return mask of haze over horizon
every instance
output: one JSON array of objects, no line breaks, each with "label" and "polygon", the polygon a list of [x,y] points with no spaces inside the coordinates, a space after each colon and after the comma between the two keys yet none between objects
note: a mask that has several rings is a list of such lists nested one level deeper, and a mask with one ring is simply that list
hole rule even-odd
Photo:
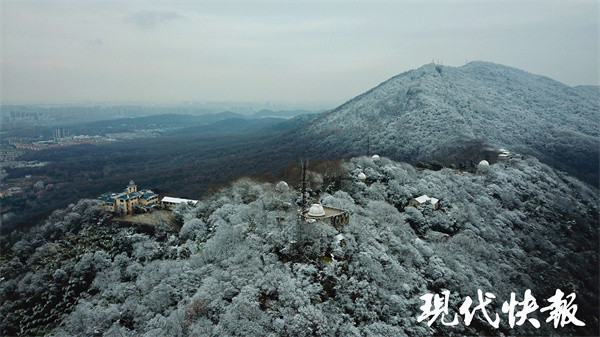
[{"label": "haze over horizon", "polygon": [[93,102],[127,102],[170,103],[187,101],[282,102],[331,108],[398,74],[434,61],[457,67],[474,60],[495,62],[552,78],[569,85],[598,85],[598,22],[599,6],[597,2],[459,3],[209,3],[140,3],[128,4],[100,2],[74,3],[26,3],[7,1],[0,4],[2,19],[1,104],[17,104]]}]

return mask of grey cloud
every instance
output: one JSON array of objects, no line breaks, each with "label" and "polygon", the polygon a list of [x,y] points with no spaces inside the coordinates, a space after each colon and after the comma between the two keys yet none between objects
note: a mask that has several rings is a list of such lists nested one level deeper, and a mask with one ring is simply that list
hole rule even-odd
[{"label": "grey cloud", "polygon": [[154,28],[158,25],[168,21],[175,20],[182,18],[182,16],[175,12],[171,11],[141,11],[127,17],[125,22],[133,24],[137,26],[142,29],[150,29]]},{"label": "grey cloud", "polygon": [[146,101],[150,102],[216,100],[323,102],[341,103],[403,71],[419,67],[435,58],[449,65],[462,65],[467,60],[486,60],[541,74],[571,85],[598,84],[598,5],[591,3],[528,2],[524,4],[501,2],[475,4],[468,2],[446,4],[442,2],[414,3],[388,2],[369,3],[313,2],[275,3],[241,2],[152,2],[142,1],[122,3],[85,1],[69,6],[45,2],[11,2],[2,5],[2,100],[6,102],[67,102],[77,100],[106,101]]}]

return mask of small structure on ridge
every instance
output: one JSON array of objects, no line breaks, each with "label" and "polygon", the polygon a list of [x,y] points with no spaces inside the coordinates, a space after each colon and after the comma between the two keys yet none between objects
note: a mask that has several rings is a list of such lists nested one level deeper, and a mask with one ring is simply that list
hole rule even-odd
[{"label": "small structure on ridge", "polygon": [[428,204],[432,205],[435,210],[439,209],[439,199],[435,198],[429,197],[426,195],[422,195],[422,196],[412,199],[409,202],[409,206],[417,207]]},{"label": "small structure on ridge", "polygon": [[198,200],[187,199],[172,197],[166,196],[161,200],[161,204],[164,209],[171,210],[176,206],[182,203],[186,203],[186,204],[194,206],[198,203]]}]

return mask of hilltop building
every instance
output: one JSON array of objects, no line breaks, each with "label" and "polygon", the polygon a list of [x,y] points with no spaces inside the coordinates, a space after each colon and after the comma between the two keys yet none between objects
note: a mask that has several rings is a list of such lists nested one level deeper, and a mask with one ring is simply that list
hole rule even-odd
[{"label": "hilltop building", "polygon": [[499,153],[500,152],[498,156],[498,160],[505,160],[509,159],[512,155],[511,154],[508,150],[504,149],[499,149]]},{"label": "hilltop building", "polygon": [[166,196],[162,199],[161,204],[164,209],[168,209],[171,210],[176,206],[179,204],[184,203],[190,204],[194,206],[198,203],[198,200],[186,199],[171,197]]},{"label": "hilltop building", "polygon": [[322,206],[321,204],[313,204],[309,210],[302,211],[302,217],[305,221],[309,222],[313,222],[316,220],[323,220],[329,222],[332,226],[336,227],[344,225],[349,223],[349,216],[348,212],[342,209],[335,208],[326,206]]},{"label": "hilltop building", "polygon": [[422,196],[412,199],[409,202],[409,206],[418,207],[422,205],[426,205],[428,202],[435,210],[439,209],[439,199],[435,198],[429,197],[426,195],[422,195]]},{"label": "hilltop building", "polygon": [[129,214],[133,213],[134,208],[138,207],[144,210],[149,210],[158,207],[158,195],[150,190],[142,190],[138,191],[137,186],[132,179],[127,186],[126,190],[120,193],[107,192],[98,198],[101,204],[101,206],[104,210],[115,213]]}]

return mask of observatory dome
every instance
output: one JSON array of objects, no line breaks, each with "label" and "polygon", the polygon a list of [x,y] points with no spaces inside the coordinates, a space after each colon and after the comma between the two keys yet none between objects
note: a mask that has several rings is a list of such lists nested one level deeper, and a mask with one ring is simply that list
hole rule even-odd
[{"label": "observatory dome", "polygon": [[310,208],[308,214],[310,216],[324,216],[325,214],[325,212],[323,206],[319,204],[313,204]]},{"label": "observatory dome", "polygon": [[481,172],[484,172],[488,170],[490,165],[488,161],[484,160],[480,161],[477,167],[477,170]]},{"label": "observatory dome", "polygon": [[289,188],[288,184],[285,181],[281,181],[277,183],[275,187],[276,191],[280,192],[284,192],[288,190]]},{"label": "observatory dome", "polygon": [[362,172],[361,171],[358,175],[358,179],[362,181],[366,180],[366,175]]}]

